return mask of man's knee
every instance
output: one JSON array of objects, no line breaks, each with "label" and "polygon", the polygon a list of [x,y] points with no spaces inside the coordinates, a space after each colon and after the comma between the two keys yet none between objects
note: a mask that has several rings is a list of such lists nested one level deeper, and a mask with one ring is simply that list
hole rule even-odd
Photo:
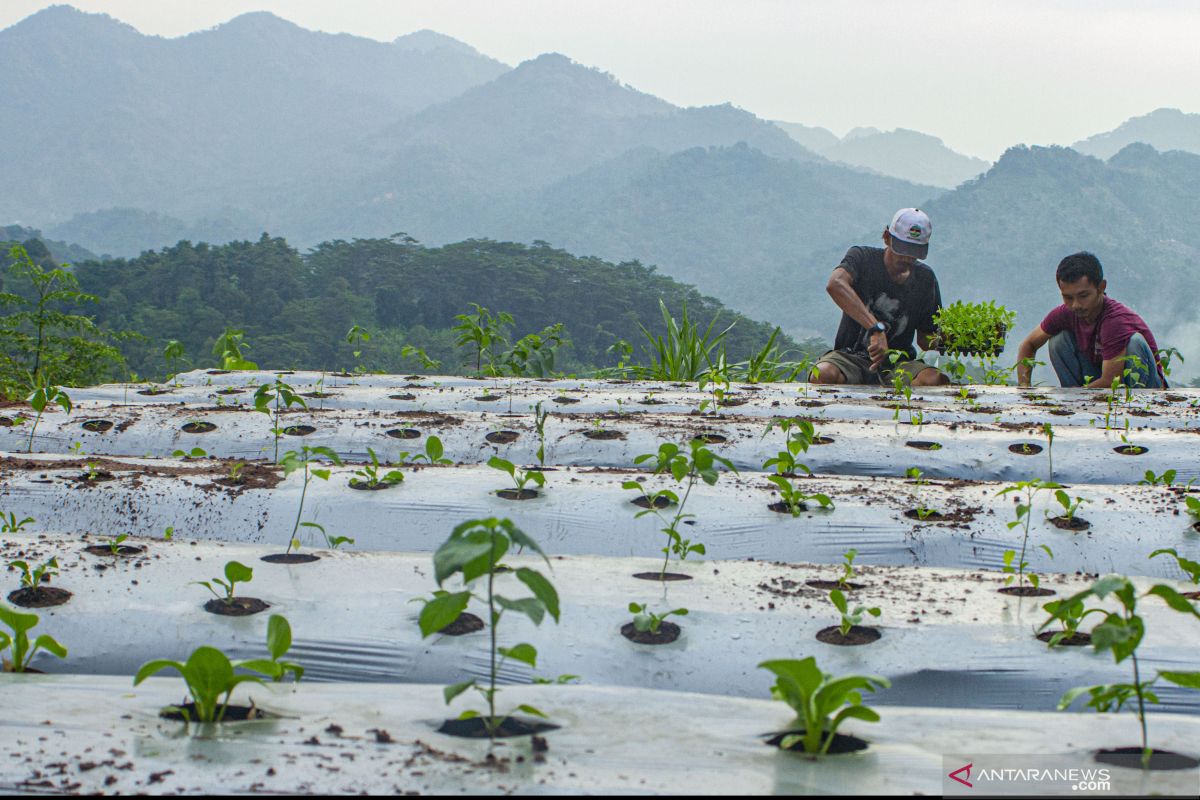
[{"label": "man's knee", "polygon": [[823,361],[816,364],[816,371],[812,382],[820,384],[841,384],[845,383],[846,379],[843,373],[834,363]]},{"label": "man's knee", "polygon": [[930,367],[920,371],[912,381],[912,385],[917,386],[933,386],[948,385],[950,382],[950,378],[935,368]]}]

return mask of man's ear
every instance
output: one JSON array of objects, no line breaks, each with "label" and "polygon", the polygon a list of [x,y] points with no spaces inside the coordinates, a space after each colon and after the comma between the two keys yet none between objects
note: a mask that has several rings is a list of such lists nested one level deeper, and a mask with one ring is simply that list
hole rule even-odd
[{"label": "man's ear", "polygon": [[1105,293],[1107,285],[1107,280],[1102,278],[1098,286],[1099,293],[1103,295]]},{"label": "man's ear", "polygon": [[882,234],[882,239],[885,245],[885,247],[890,245],[891,237],[890,232],[886,227]]}]

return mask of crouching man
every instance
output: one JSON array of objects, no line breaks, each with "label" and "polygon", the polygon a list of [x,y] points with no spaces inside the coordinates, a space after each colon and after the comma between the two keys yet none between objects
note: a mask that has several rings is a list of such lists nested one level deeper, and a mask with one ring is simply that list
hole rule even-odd
[{"label": "crouching man", "polygon": [[1018,384],[1024,388],[1030,385],[1032,369],[1029,365],[1040,348],[1049,342],[1049,359],[1063,387],[1109,388],[1115,378],[1130,387],[1165,388],[1166,383],[1155,340],[1147,325],[1138,314],[1104,294],[1107,286],[1100,261],[1092,253],[1080,252],[1065,257],[1057,267],[1056,279],[1064,303],[1053,310],[1021,343],[1017,355]]}]

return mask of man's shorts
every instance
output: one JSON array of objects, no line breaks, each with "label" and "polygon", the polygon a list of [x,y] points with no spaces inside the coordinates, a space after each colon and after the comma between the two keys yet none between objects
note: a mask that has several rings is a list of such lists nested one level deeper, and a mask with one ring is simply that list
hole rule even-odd
[{"label": "man's shorts", "polygon": [[891,384],[895,369],[907,374],[907,384],[911,382],[923,369],[931,368],[930,364],[920,360],[900,360],[894,367],[885,361],[874,373],[869,370],[871,362],[868,357],[848,350],[831,350],[817,359],[817,363],[824,362],[831,363],[841,371],[847,384]]}]

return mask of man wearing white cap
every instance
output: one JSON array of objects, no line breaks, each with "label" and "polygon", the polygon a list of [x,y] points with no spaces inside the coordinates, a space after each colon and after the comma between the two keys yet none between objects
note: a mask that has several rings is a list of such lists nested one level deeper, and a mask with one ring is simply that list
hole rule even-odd
[{"label": "man wearing white cap", "polygon": [[[940,290],[934,271],[919,260],[927,255],[931,226],[928,216],[915,207],[898,210],[882,235],[885,248],[856,246],[849,249],[827,284],[827,291],[843,312],[833,349],[818,359],[816,383],[858,384],[891,382],[896,370],[904,371],[912,385],[941,385],[950,383],[948,377],[917,358],[913,346],[914,333],[921,348],[928,350],[935,331],[933,316],[941,306]],[[888,363],[888,349],[903,351],[905,355],[894,364]]]}]

